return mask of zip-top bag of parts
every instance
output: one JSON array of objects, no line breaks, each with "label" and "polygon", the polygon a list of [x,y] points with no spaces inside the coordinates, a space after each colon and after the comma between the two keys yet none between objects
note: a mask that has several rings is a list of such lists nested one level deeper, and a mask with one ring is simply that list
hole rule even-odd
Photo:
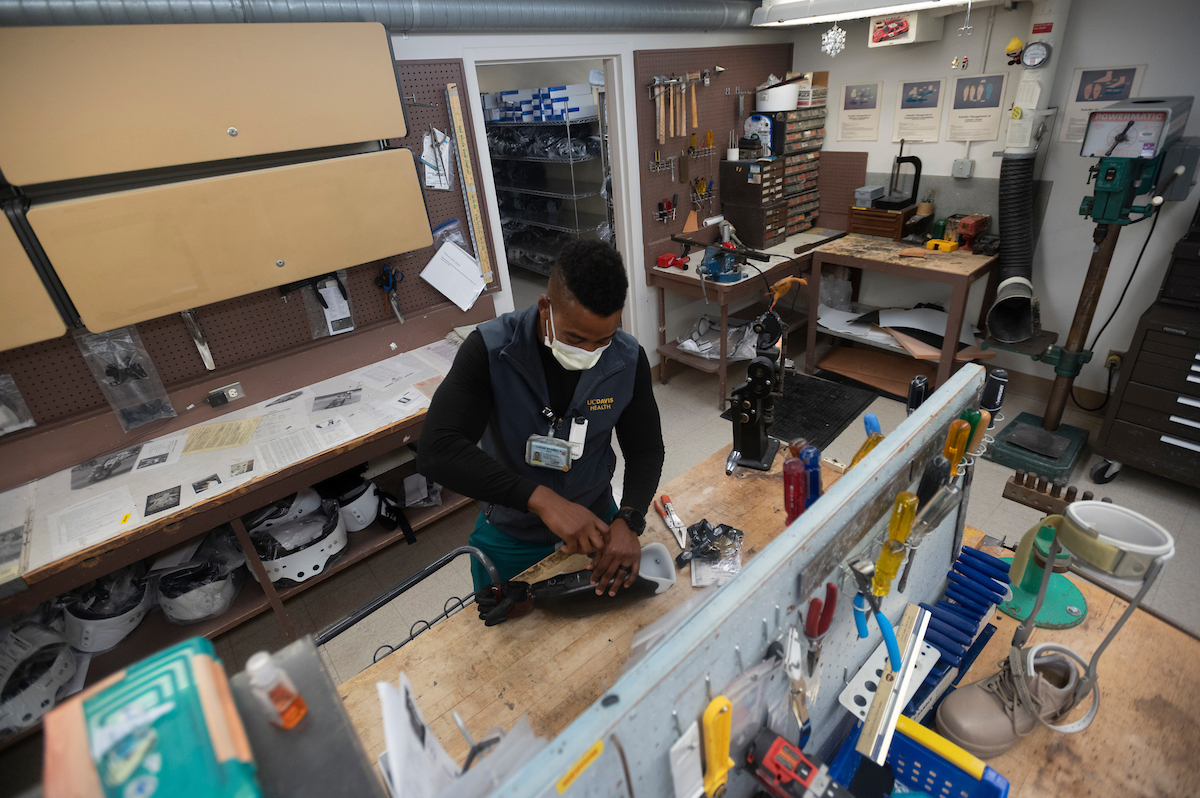
[{"label": "zip-top bag of parts", "polygon": [[47,798],[124,798],[129,795],[222,798],[258,798],[261,794],[255,780],[255,769],[249,744],[223,669],[208,640],[194,637],[135,664],[97,684],[55,708],[45,717],[44,794]]}]

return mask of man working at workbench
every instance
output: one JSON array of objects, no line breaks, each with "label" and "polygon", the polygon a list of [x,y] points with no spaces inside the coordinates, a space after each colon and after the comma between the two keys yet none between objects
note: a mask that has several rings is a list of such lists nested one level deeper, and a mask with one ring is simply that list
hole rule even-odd
[{"label": "man working at workbench", "polygon": [[[528,310],[512,312],[480,325],[464,342],[447,377],[434,395],[421,435],[417,464],[422,475],[479,501],[484,508],[468,541],[490,557],[505,582],[553,552],[560,543],[566,552],[594,555],[592,581],[598,595],[632,585],[638,574],[645,513],[656,489],[664,460],[661,426],[647,356],[635,338],[618,328],[628,286],[620,254],[600,241],[578,241],[566,246],[552,269],[547,291]],[[625,459],[621,509],[613,500],[611,482],[616,462],[611,440],[614,429]],[[490,581],[479,563],[471,560],[475,590],[483,590]]]}]

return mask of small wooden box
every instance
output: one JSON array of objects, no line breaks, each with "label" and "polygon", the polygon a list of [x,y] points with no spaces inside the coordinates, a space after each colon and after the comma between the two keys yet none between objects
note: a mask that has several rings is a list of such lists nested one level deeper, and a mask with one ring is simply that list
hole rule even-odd
[{"label": "small wooden box", "polygon": [[905,222],[916,213],[916,204],[897,210],[889,210],[851,206],[849,215],[846,232],[885,237],[897,241],[903,237]]}]

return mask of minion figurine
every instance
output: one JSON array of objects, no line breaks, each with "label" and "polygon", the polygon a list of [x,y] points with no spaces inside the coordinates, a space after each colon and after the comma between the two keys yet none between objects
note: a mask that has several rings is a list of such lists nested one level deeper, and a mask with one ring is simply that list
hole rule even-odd
[{"label": "minion figurine", "polygon": [[1019,63],[1023,52],[1024,44],[1022,40],[1015,36],[1010,39],[1006,46],[1005,53],[1010,59],[1007,65],[1015,65]]}]

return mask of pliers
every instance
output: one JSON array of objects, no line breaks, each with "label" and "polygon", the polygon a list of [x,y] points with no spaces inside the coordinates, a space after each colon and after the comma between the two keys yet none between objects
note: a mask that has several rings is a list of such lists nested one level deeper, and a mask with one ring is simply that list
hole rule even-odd
[{"label": "pliers", "polygon": [[663,494],[660,499],[654,501],[654,506],[667,527],[674,535],[681,549],[686,549],[687,530],[685,525],[675,511],[669,495]]},{"label": "pliers", "polygon": [[404,274],[397,268],[385,265],[382,269],[381,275],[374,280],[375,284],[384,290],[390,306],[399,323],[404,324],[404,319],[400,309],[397,291],[397,285],[404,281]]},{"label": "pliers", "polygon": [[893,672],[900,672],[902,664],[902,658],[891,622],[882,612],[879,600],[872,591],[872,580],[874,565],[868,561],[856,560],[849,564],[859,588],[859,592],[854,601],[854,614],[859,638],[866,639],[869,635],[867,616],[868,608],[874,616],[884,639]]},{"label": "pliers", "polygon": [[830,628],[836,606],[838,591],[836,585],[832,582],[827,582],[824,602],[819,598],[811,598],[805,622],[805,633],[809,642],[809,647],[807,657],[807,671],[810,676],[814,674],[821,654],[823,637]]},{"label": "pliers", "polygon": [[807,688],[802,665],[803,648],[798,629],[793,625],[789,630],[785,648],[784,667],[790,681],[790,690],[789,699],[792,712],[800,729],[799,745],[802,749],[807,743],[811,734],[811,724],[807,707]]}]

